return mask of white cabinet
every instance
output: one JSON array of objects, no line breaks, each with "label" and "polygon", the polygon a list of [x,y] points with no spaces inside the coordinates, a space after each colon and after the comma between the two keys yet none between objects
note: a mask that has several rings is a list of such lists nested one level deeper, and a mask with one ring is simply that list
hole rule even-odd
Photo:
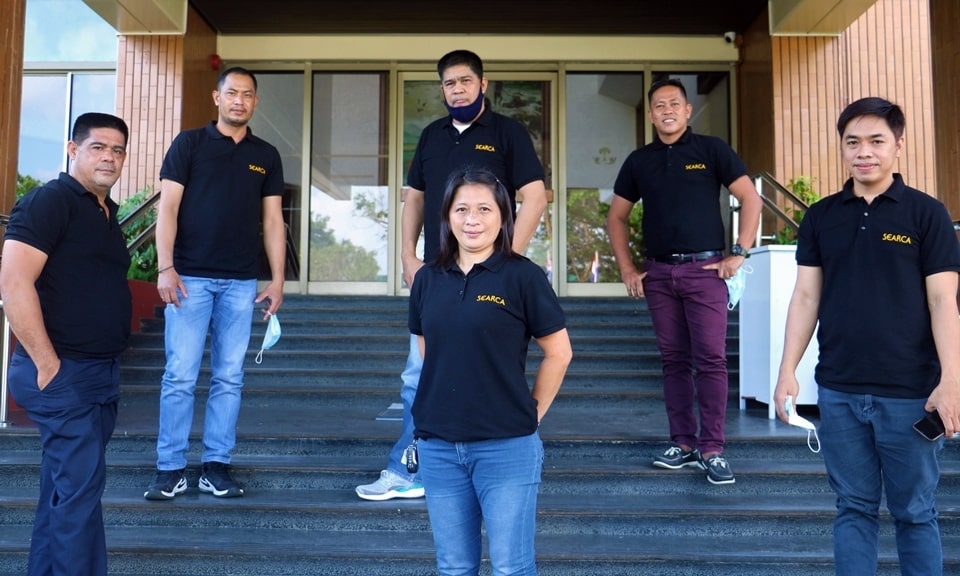
[{"label": "white cabinet", "polygon": [[[752,273],[746,275],[745,289],[739,305],[739,341],[740,409],[745,409],[747,398],[768,404],[768,417],[772,419],[776,417],[772,401],[782,355],[787,311],[796,280],[797,268],[795,257],[796,245],[770,245],[752,249],[744,265],[752,268]],[[819,350],[815,332],[796,372],[800,387],[799,397],[794,400],[795,405],[816,404],[818,396],[814,376]]]}]

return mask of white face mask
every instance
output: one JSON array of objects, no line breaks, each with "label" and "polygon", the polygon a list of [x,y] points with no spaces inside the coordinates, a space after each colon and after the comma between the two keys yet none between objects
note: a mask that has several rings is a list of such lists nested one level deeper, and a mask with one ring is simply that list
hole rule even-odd
[{"label": "white face mask", "polygon": [[736,306],[741,298],[745,288],[745,275],[752,272],[752,268],[746,265],[742,265],[733,276],[724,280],[727,286],[728,292],[728,309],[732,311]]},{"label": "white face mask", "polygon": [[281,334],[281,327],[277,315],[273,314],[269,318],[261,348],[254,361],[259,365],[262,361],[263,352],[275,345],[280,338]]},{"label": "white face mask", "polygon": [[[820,453],[820,443],[816,428],[814,424],[805,418],[796,414],[791,396],[787,396],[784,406],[784,409],[788,417],[788,424],[807,430],[807,440],[808,448],[814,453]],[[816,440],[816,449],[813,448],[812,440]]]}]

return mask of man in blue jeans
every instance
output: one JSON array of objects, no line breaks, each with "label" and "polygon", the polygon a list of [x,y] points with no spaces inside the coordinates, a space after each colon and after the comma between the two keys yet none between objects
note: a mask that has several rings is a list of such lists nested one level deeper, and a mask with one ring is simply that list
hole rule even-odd
[{"label": "man in blue jeans", "polygon": [[[441,82],[440,90],[449,115],[433,122],[422,131],[409,171],[401,217],[401,254],[404,279],[408,287],[412,286],[414,276],[423,264],[434,259],[439,249],[440,205],[448,178],[455,169],[468,165],[490,169],[508,189],[514,209],[518,194],[523,202],[516,215],[513,248],[518,253],[524,253],[538,226],[546,205],[543,170],[528,132],[520,123],[490,110],[483,99],[489,82],[484,75],[482,61],[477,54],[466,50],[456,50],[445,55],[439,60],[437,69]],[[388,463],[376,482],[355,487],[358,496],[367,500],[386,500],[394,498],[418,498],[424,495],[423,487],[414,474],[409,473],[401,460],[404,450],[412,443],[414,426],[410,412],[416,393],[423,364],[415,335],[411,335],[407,364],[402,374],[401,398],[403,405],[403,422],[400,436],[390,452]],[[421,230],[424,234],[424,261],[417,258],[416,249]]]},{"label": "man in blue jeans", "polygon": [[801,390],[794,373],[818,323],[819,359],[815,373],[821,422],[819,436],[830,485],[837,495],[837,513],[834,525],[834,554],[837,576],[877,574],[879,543],[879,507],[884,490],[888,509],[894,518],[901,573],[906,576],[936,576],[942,574],[942,551],[934,499],[939,477],[938,455],[944,440],[926,440],[911,427],[928,412],[938,411],[948,438],[960,429],[960,323],[957,300],[960,248],[946,208],[936,199],[906,185],[894,168],[903,148],[905,119],[900,107],[880,98],[864,98],[848,105],[838,119],[844,167],[850,175],[842,190],[817,202],[807,210],[799,230],[797,252],[798,274],[788,313],[783,354],[774,399],[779,417],[786,422],[785,398],[796,398]]},{"label": "man in blue jeans", "polygon": [[[168,500],[185,491],[188,442],[194,414],[194,395],[208,329],[211,333],[211,382],[206,405],[199,489],[219,497],[243,496],[243,490],[229,472],[244,375],[243,364],[249,344],[254,303],[265,303],[264,320],[277,311],[283,300],[285,233],[281,202],[284,186],[281,159],[276,148],[255,136],[248,126],[258,102],[256,76],[242,68],[230,68],[222,73],[212,97],[219,110],[218,120],[204,127],[180,133],[167,152],[160,171],[161,191],[156,237],[159,272],[158,291],[164,302],[166,365],[161,385],[156,477],[143,495],[150,500]],[[271,282],[258,295],[257,286],[261,222],[264,246],[271,273]]]},{"label": "man in blue jeans", "polygon": [[4,309],[18,342],[7,374],[12,395],[39,429],[42,451],[39,496],[30,546],[28,576],[106,576],[107,558],[101,501],[106,479],[105,448],[114,431],[118,410],[119,388],[119,355],[126,349],[130,332],[131,296],[126,277],[130,258],[117,218],[118,206],[108,194],[119,177],[126,157],[128,129],[124,120],[108,114],[86,113],[76,118],[68,148],[70,167],[67,173],[24,196],[14,207],[5,233],[0,281]]}]

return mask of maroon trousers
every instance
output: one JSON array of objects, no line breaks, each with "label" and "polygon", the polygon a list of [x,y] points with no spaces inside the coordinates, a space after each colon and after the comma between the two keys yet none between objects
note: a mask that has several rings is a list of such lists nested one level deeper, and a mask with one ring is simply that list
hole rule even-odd
[{"label": "maroon trousers", "polygon": [[[728,379],[726,353],[727,315],[727,291],[725,282],[717,276],[717,270],[703,270],[703,265],[719,261],[722,257],[716,256],[706,260],[675,264],[647,261],[644,288],[662,361],[664,394],[672,442],[698,448],[704,454],[723,452],[725,419],[728,396]],[[699,411],[699,435],[696,407]]]}]

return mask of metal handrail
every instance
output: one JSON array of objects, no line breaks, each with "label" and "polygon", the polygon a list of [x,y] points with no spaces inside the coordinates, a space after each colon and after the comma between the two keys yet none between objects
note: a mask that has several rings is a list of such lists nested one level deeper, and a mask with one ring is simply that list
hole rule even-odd
[{"label": "metal handrail", "polygon": [[[2,358],[0,358],[0,389],[0,428],[5,428],[9,426],[8,415],[8,393],[7,376],[9,361],[9,347],[11,331],[8,319],[4,309],[2,299],[0,299],[0,314],[2,314],[2,333],[0,333],[0,353],[2,353]],[[6,227],[9,222],[9,215],[4,214],[0,214],[0,227]]]},{"label": "metal handrail", "polygon": [[[126,229],[153,208],[160,198],[160,193],[156,192],[135,210],[124,218],[119,223],[121,229]],[[131,254],[155,236],[156,220],[149,225],[127,244],[128,252]]]},{"label": "metal handrail", "polygon": [[2,370],[2,374],[0,374],[0,428],[6,428],[11,424],[8,420],[8,404],[7,375],[10,361],[9,346],[11,331],[9,322],[3,306],[2,300],[0,300],[0,311],[3,315],[2,324],[2,340],[0,344],[2,347],[2,358],[0,358],[0,370]]},{"label": "metal handrail", "polygon": [[[791,215],[795,211],[808,209],[809,205],[787,188],[780,183],[768,172],[760,171],[753,177],[756,188],[766,210],[774,215],[778,224],[777,231],[787,228],[796,233],[799,229],[799,225]],[[776,231],[772,234],[763,234],[763,218],[761,217],[760,232],[757,237],[758,246],[762,241],[771,241],[777,238]],[[792,205],[786,209],[782,208],[783,202]],[[765,194],[769,190],[772,194]]]}]

